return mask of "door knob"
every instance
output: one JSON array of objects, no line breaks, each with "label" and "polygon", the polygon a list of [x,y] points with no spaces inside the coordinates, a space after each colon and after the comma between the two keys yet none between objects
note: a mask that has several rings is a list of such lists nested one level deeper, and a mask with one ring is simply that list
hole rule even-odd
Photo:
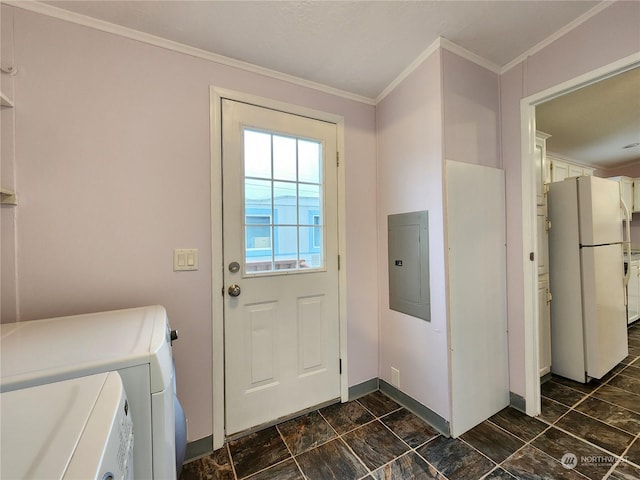
[{"label": "door knob", "polygon": [[233,284],[229,286],[228,291],[229,295],[233,297],[236,297],[240,295],[241,291],[241,290],[240,286],[236,284]]}]

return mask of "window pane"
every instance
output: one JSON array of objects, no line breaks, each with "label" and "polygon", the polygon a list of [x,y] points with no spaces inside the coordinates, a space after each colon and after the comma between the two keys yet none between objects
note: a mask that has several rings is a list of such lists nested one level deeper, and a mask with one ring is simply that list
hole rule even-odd
[{"label": "window pane", "polygon": [[247,205],[250,202],[262,205],[266,208],[271,208],[271,182],[267,180],[245,179],[245,201]]},{"label": "window pane", "polygon": [[300,227],[299,243],[300,245],[300,260],[301,268],[319,268],[323,266],[323,254],[324,250],[322,244],[322,226],[317,227]]},{"label": "window pane", "polygon": [[321,211],[320,186],[318,185],[299,184],[299,223],[302,225],[308,225],[312,224],[313,215],[318,215]]},{"label": "window pane", "polygon": [[[245,259],[246,271],[252,273],[273,271],[272,252],[272,228],[269,224],[262,226],[245,226],[245,239],[246,245],[245,252]],[[253,216],[247,218],[247,223],[264,221],[265,217]]]},{"label": "window pane", "polygon": [[281,225],[297,225],[298,221],[297,216],[297,184],[289,182],[274,182],[274,224]]},{"label": "window pane", "polygon": [[293,138],[273,135],[273,142],[274,179],[296,181],[297,174],[296,169],[296,140]]},{"label": "window pane", "polygon": [[298,263],[298,247],[297,232],[298,228],[294,226],[274,226],[274,248],[275,270],[284,270],[297,269]]},{"label": "window pane", "polygon": [[259,132],[251,130],[244,130],[244,172],[246,177],[271,178],[271,135],[267,133]]},{"label": "window pane", "polygon": [[245,272],[250,273],[267,273],[281,271],[300,271],[308,268],[324,268],[323,224],[322,147],[319,142],[252,130],[244,130],[245,200],[244,204],[245,244]]},{"label": "window pane", "polygon": [[264,251],[252,256],[260,256],[265,254],[265,250],[270,252],[272,243],[271,236],[271,225],[265,225],[263,226],[246,226],[246,246],[247,250],[257,249]]},{"label": "window pane", "polygon": [[303,140],[298,140],[298,168],[299,170],[298,181],[320,184],[321,182],[320,166],[321,150],[321,146],[319,142]]}]

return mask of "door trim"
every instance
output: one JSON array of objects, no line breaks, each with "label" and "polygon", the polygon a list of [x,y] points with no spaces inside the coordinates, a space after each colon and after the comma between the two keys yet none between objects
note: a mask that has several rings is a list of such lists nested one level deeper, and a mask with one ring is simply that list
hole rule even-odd
[{"label": "door trim", "polygon": [[537,258],[530,262],[529,252],[537,252],[535,181],[535,165],[532,161],[535,149],[536,121],[535,110],[537,105],[583,87],[631,69],[640,66],[640,53],[636,53],[521,99],[520,104],[521,126],[521,190],[522,194],[521,213],[522,222],[521,229],[522,235],[524,339],[525,367],[525,405],[527,415],[538,416],[541,410],[540,389],[540,380],[538,368],[538,348],[539,342],[538,331],[537,279],[538,265]]},{"label": "door trim", "polygon": [[224,305],[221,299],[221,292],[224,285],[223,272],[222,187],[222,139],[221,102],[223,98],[324,121],[335,124],[337,131],[337,149],[340,160],[337,173],[338,207],[338,249],[341,267],[338,272],[340,356],[342,364],[342,374],[340,380],[341,401],[348,401],[347,315],[346,254],[345,166],[344,145],[344,117],[334,114],[236,91],[210,86],[211,195],[212,273],[212,354],[213,444],[214,450],[223,446],[225,440],[224,347]]}]

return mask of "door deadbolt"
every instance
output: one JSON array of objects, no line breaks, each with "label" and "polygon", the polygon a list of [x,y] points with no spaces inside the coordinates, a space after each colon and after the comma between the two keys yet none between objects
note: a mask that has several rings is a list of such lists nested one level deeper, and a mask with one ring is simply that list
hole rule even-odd
[{"label": "door deadbolt", "polygon": [[229,264],[228,268],[231,273],[236,273],[240,270],[240,266],[239,263],[234,261]]},{"label": "door deadbolt", "polygon": [[228,290],[228,294],[233,297],[237,297],[241,294],[241,290],[240,286],[236,284],[233,284],[229,286]]}]

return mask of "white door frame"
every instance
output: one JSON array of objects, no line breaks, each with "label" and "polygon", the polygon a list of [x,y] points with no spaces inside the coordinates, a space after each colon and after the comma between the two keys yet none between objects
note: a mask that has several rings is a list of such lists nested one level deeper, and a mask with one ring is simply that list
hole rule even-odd
[{"label": "white door frame", "polygon": [[212,268],[212,294],[213,402],[213,450],[223,446],[225,440],[224,349],[224,305],[221,292],[224,286],[223,270],[222,185],[222,131],[220,102],[224,98],[337,124],[337,145],[340,161],[338,168],[338,245],[341,267],[338,272],[339,286],[339,309],[340,357],[342,361],[341,390],[341,399],[344,403],[348,398],[347,320],[346,253],[345,169],[344,156],[344,118],[338,115],[253,95],[210,86],[211,168]]},{"label": "white door frame", "polygon": [[529,252],[537,252],[535,182],[536,176],[533,158],[535,147],[535,137],[536,129],[535,106],[552,99],[636,67],[640,66],[640,53],[636,53],[617,61],[522,99],[520,104],[521,118],[521,156],[522,222],[524,289],[524,337],[525,359],[525,391],[526,413],[531,416],[538,416],[541,410],[540,391],[540,380],[538,366],[538,314],[537,295],[538,267],[537,254],[532,262],[529,258]]}]

